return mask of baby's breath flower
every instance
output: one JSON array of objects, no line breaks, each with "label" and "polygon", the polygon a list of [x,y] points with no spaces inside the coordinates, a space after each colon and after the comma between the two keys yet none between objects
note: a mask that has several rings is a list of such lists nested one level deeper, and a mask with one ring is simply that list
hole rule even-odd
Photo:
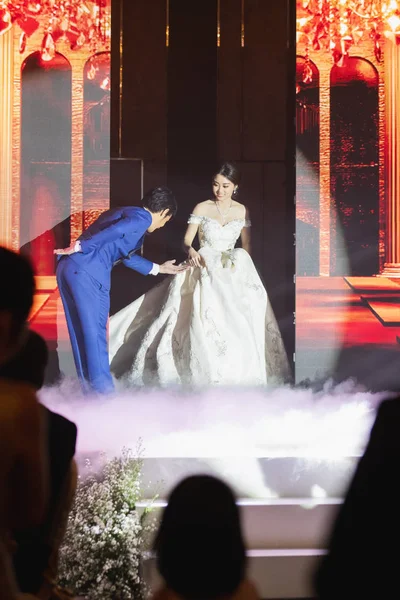
[{"label": "baby's breath flower", "polygon": [[90,461],[85,462],[86,476],[80,476],[74,505],[69,516],[67,530],[60,553],[59,579],[61,584],[72,591],[75,595],[83,596],[89,600],[142,600],[149,593],[141,578],[140,566],[145,553],[145,544],[149,535],[155,531],[155,523],[145,518],[151,507],[151,502],[141,517],[136,509],[136,505],[142,499],[141,486],[142,455],[140,446],[135,457],[130,450],[124,447],[120,457],[105,461],[102,471],[96,475],[92,472]]}]

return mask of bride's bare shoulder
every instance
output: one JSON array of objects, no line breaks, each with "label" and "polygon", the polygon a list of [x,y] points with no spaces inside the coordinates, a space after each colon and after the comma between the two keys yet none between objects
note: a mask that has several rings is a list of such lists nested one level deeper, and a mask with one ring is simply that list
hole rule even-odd
[{"label": "bride's bare shoulder", "polygon": [[204,200],[206,201],[201,202],[196,205],[192,211],[192,214],[199,216],[207,216],[208,211],[211,205],[212,206],[213,205],[213,201],[209,200]]},{"label": "bride's bare shoulder", "polygon": [[237,201],[233,201],[232,204],[232,208],[234,208],[235,212],[238,216],[238,218],[246,218],[248,211],[247,207],[243,204]]}]

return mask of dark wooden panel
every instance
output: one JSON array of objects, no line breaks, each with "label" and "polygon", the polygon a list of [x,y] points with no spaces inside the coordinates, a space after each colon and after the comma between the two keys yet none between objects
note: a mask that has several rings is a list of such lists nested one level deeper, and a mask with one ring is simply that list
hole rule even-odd
[{"label": "dark wooden panel", "polygon": [[166,159],[167,73],[166,22],[166,0],[123,0],[123,62],[122,127],[122,156],[126,157],[159,160]]},{"label": "dark wooden panel", "polygon": [[239,197],[239,201],[243,203],[248,208],[252,225],[251,229],[252,247],[252,256],[257,268],[263,276],[263,247],[264,231],[263,214],[264,210],[263,199],[263,167],[262,163],[237,163],[241,173],[241,180]]},{"label": "dark wooden panel", "polygon": [[156,161],[151,161],[147,160],[143,162],[143,189],[144,193],[149,190],[156,187],[163,186],[167,185],[167,167],[166,162]]},{"label": "dark wooden panel", "polygon": [[242,104],[242,63],[241,40],[241,12],[242,0],[220,0],[220,46],[218,50],[217,112],[217,137],[218,155],[221,160],[232,160],[239,161],[241,157]]},{"label": "dark wooden panel", "polygon": [[286,171],[284,162],[272,163],[264,164],[264,179],[263,183],[264,193],[263,203],[264,213],[263,217],[264,221],[263,226],[264,234],[263,255],[264,269],[266,281],[271,284],[274,289],[274,295],[280,293],[280,288],[284,283],[286,276],[287,266],[290,249],[288,247],[286,233],[290,216],[287,209],[285,179],[286,179]]},{"label": "dark wooden panel", "polygon": [[263,228],[264,232],[263,247],[263,273],[269,296],[283,335],[290,360],[294,351],[294,336],[293,313],[295,309],[295,285],[293,279],[295,271],[295,251],[293,234],[295,229],[293,198],[291,203],[287,187],[287,169],[285,163],[281,162],[276,163],[272,162],[264,165],[264,219]]},{"label": "dark wooden panel", "polygon": [[288,20],[287,1],[269,2],[262,0],[245,0],[244,22],[245,34],[243,88],[243,160],[285,160],[286,138],[287,66],[287,26]]},{"label": "dark wooden panel", "polygon": [[140,160],[120,159],[111,159],[110,164],[110,207],[129,206],[141,205],[142,191],[142,169]]},{"label": "dark wooden panel", "polygon": [[[147,258],[156,262],[161,263],[168,259],[167,253],[169,233],[171,225],[169,222],[165,227],[155,232],[151,235],[146,237],[144,248],[144,252]],[[166,185],[167,181],[167,169],[166,162],[154,161],[144,161],[143,166],[143,192],[145,193],[153,188]]]},{"label": "dark wooden panel", "polygon": [[170,0],[169,17],[170,29],[168,59],[168,161],[195,163],[199,161],[211,160],[216,157],[216,86],[217,64],[217,0],[205,0],[195,3],[184,0]]},{"label": "dark wooden panel", "polygon": [[217,0],[205,0],[195,3],[184,0],[170,0],[169,17],[170,28],[168,68],[168,185],[177,197],[179,208],[177,217],[166,230],[167,243],[175,258],[183,258],[181,247],[182,239],[186,226],[187,218],[194,205],[210,196],[211,179],[216,160],[216,93],[217,71]]}]

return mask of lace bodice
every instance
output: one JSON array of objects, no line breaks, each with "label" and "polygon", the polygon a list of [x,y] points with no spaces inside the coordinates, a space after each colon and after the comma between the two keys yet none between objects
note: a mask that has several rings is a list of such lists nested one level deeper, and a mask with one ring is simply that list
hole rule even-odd
[{"label": "lace bodice", "polygon": [[244,219],[236,219],[229,221],[223,226],[215,219],[205,216],[199,216],[191,214],[188,220],[189,224],[199,224],[199,238],[201,247],[209,247],[222,252],[233,249],[240,235],[242,228],[250,226],[250,222]]}]

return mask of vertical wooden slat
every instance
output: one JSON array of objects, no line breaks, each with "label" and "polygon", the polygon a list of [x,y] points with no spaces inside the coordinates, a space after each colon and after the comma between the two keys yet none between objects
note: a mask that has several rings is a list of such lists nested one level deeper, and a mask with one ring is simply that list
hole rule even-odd
[{"label": "vertical wooden slat", "polygon": [[221,0],[219,13],[220,19],[220,46],[218,50],[217,112],[217,134],[218,156],[221,160],[241,160],[242,102],[242,63],[241,40],[241,10],[242,0]]},{"label": "vertical wooden slat", "polygon": [[261,162],[255,163],[238,163],[241,173],[240,195],[239,200],[248,208],[252,225],[251,229],[252,247],[252,256],[259,270],[263,271],[263,239],[264,235],[263,224],[263,214],[264,210],[263,203],[263,166]]},{"label": "vertical wooden slat", "polygon": [[130,206],[140,205],[142,196],[142,161],[135,159],[111,159],[110,164],[111,196],[111,207]]},{"label": "vertical wooden slat", "polygon": [[245,30],[243,88],[243,159],[263,161],[270,160],[285,160],[286,136],[287,66],[287,16],[288,2],[266,2],[262,0],[245,0],[244,22]]},{"label": "vertical wooden slat", "polygon": [[167,182],[167,171],[166,162],[160,161],[153,161],[147,160],[143,162],[143,190],[145,194],[149,189],[161,186],[165,186]]},{"label": "vertical wooden slat", "polygon": [[168,89],[168,184],[177,197],[179,205],[178,216],[165,232],[169,246],[173,249],[175,259],[181,254],[181,243],[188,215],[195,204],[210,197],[210,191],[212,173],[216,160],[216,92],[217,70],[217,0],[203,0],[197,4],[185,0],[170,0],[169,7]]},{"label": "vertical wooden slat", "polygon": [[166,0],[123,0],[123,81],[121,111],[122,138],[121,155],[125,158],[136,158],[156,160],[163,160],[166,156],[167,90],[166,8]]}]

